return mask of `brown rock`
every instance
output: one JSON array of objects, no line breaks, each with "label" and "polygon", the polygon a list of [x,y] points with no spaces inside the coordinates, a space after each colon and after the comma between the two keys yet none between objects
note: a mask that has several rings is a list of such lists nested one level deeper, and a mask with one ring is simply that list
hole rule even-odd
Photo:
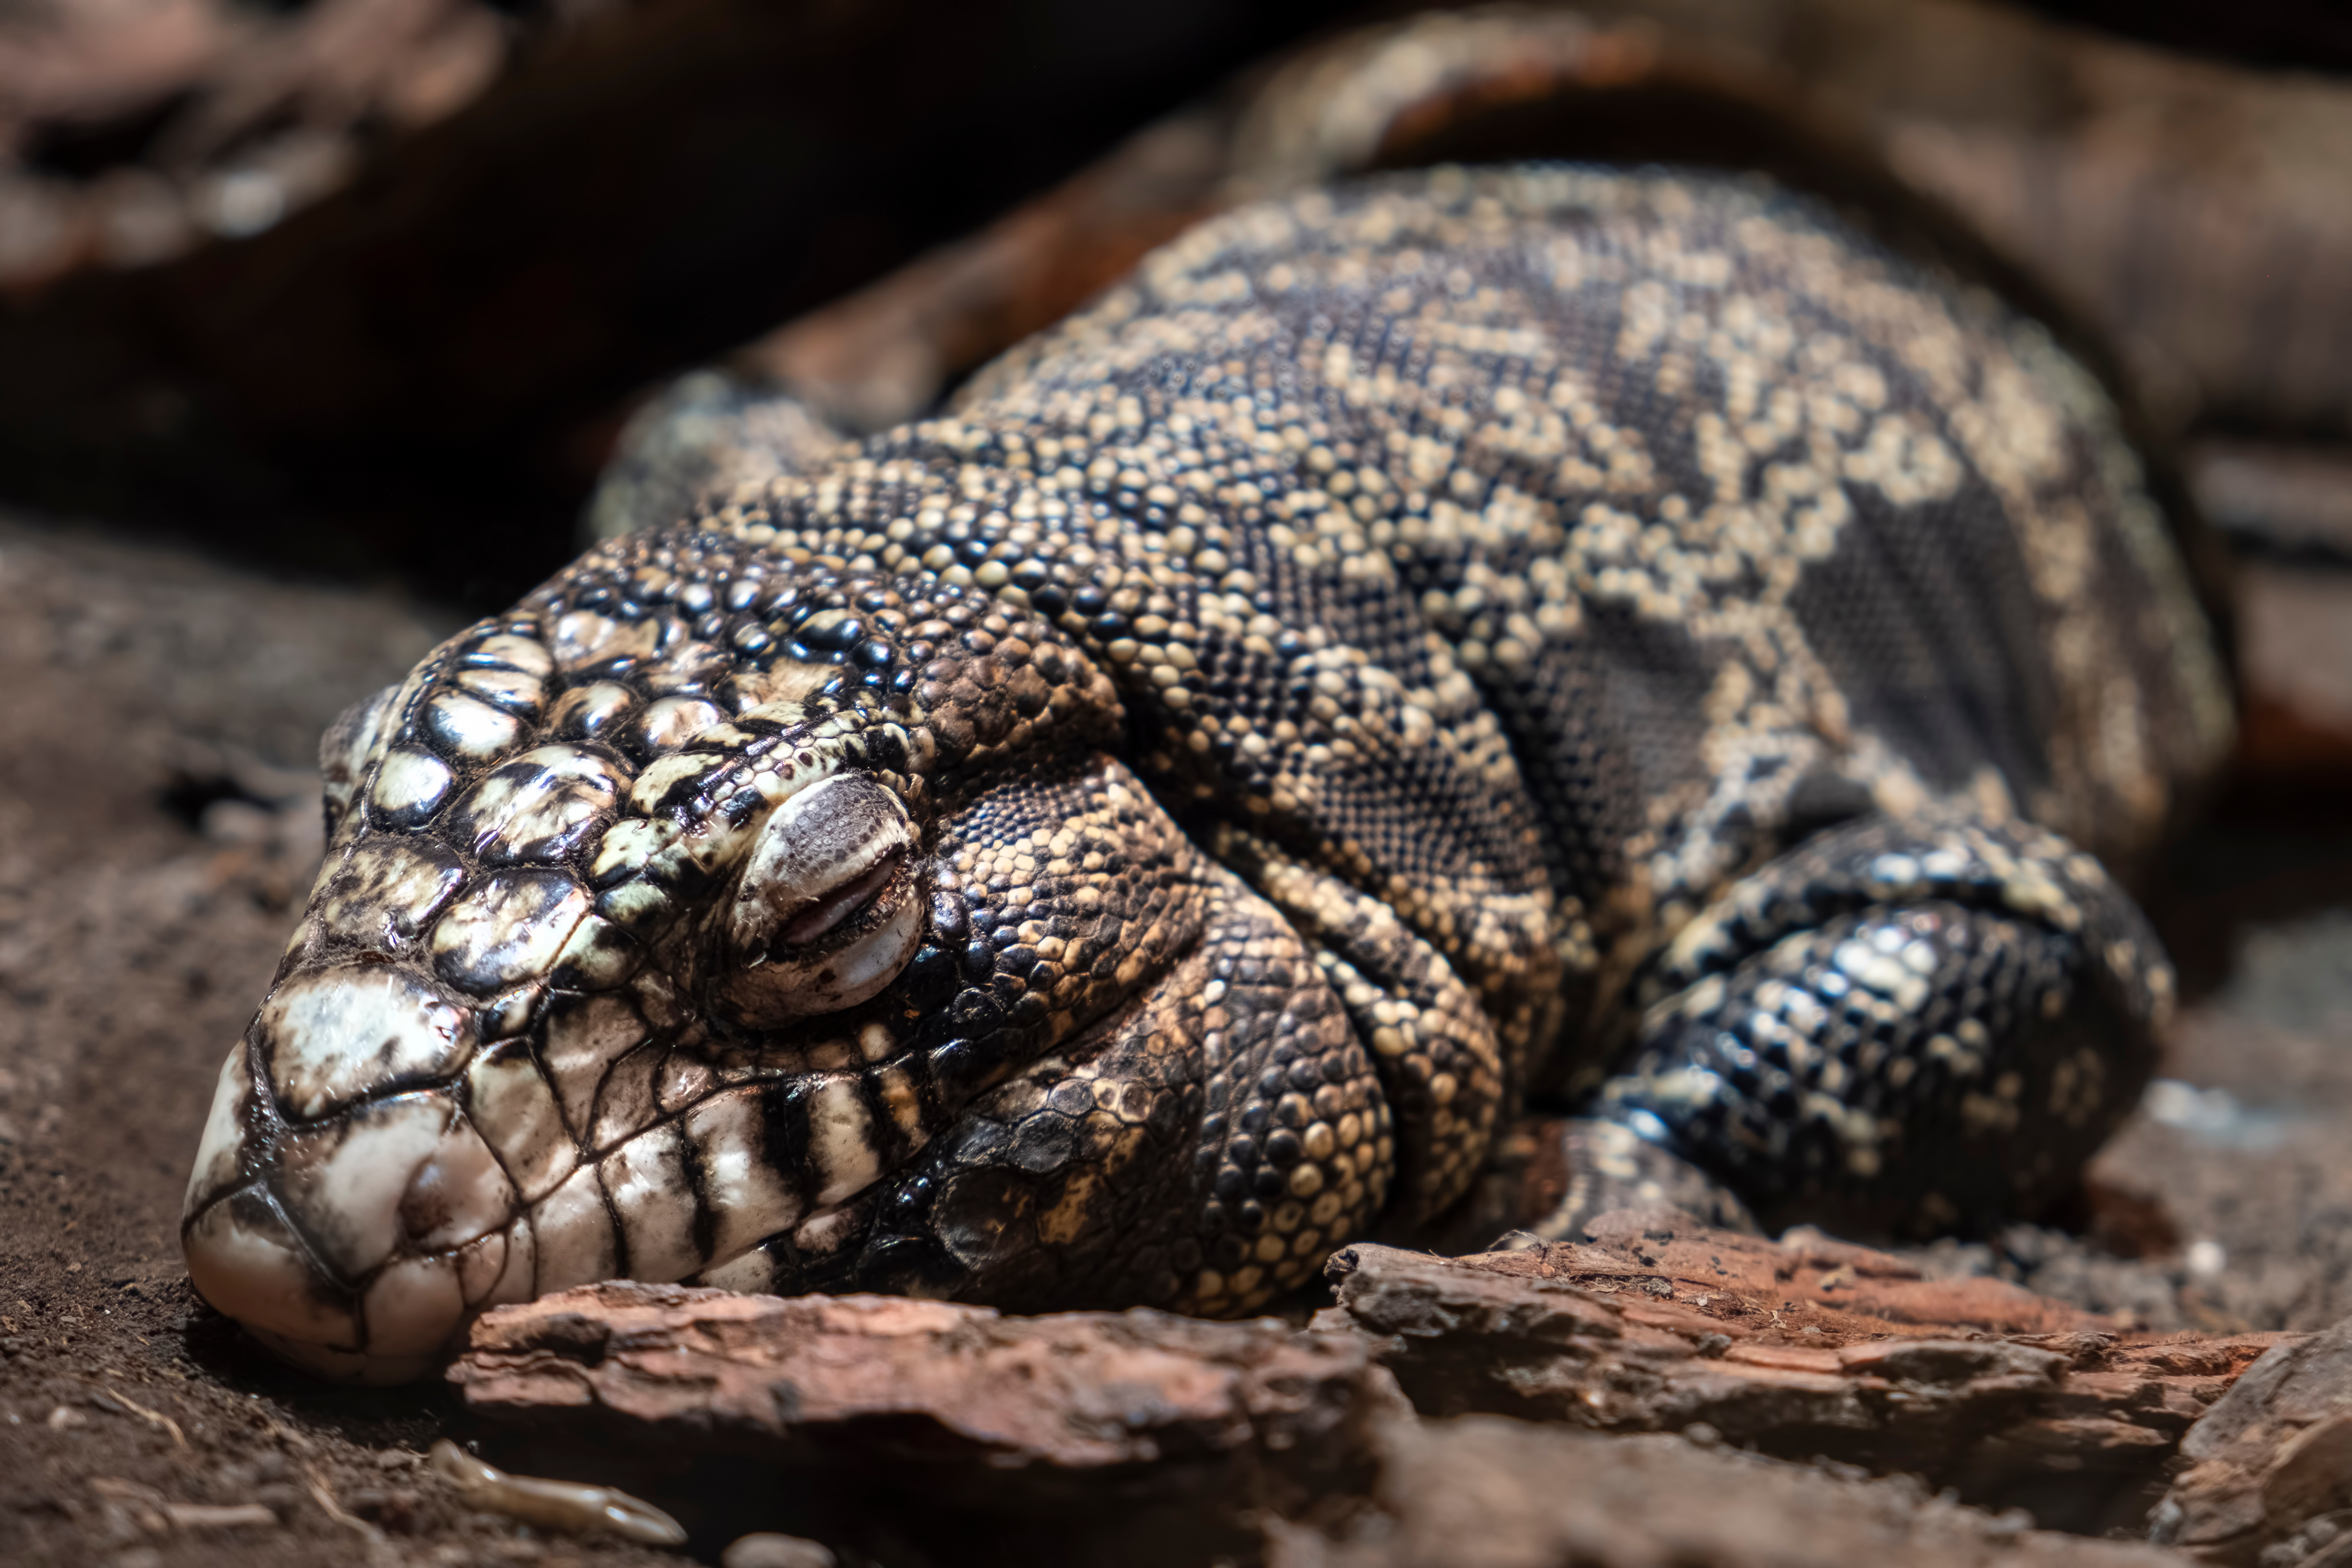
[{"label": "brown rock", "polygon": [[767,1532],[747,1534],[731,1542],[720,1557],[721,1568],[835,1568],[835,1554],[821,1543],[798,1537]]},{"label": "brown rock", "polygon": [[1617,1439],[1486,1415],[1391,1429],[1371,1508],[1319,1530],[1278,1523],[1269,1530],[1273,1568],[1532,1568],[1536,1564],[1575,1563],[1580,1568],[1790,1568],[1898,1562],[1921,1568],[1987,1563],[2078,1564],[2084,1568],[2156,1568],[2185,1563],[2178,1554],[2150,1546],[2084,1540],[2030,1529],[2018,1514],[1994,1516],[1929,1497],[1916,1482],[1874,1482],[1664,1437]]},{"label": "brown rock", "polygon": [[2179,1476],[2152,1518],[2152,1533],[2209,1563],[2240,1565],[2272,1560],[2272,1549],[2285,1546],[2283,1560],[2299,1563],[2338,1532],[2329,1515],[2352,1504],[2352,1319],[2319,1333],[2278,1343],[2213,1402],[2179,1447],[2192,1466]]}]

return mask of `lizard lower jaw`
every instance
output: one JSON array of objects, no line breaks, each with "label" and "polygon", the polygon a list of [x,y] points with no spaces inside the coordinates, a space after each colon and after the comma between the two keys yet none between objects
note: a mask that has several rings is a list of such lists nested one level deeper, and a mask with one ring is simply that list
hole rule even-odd
[{"label": "lizard lower jaw", "polygon": [[[251,1083],[252,1057],[241,1045],[226,1065],[191,1186],[183,1247],[198,1293],[286,1360],[328,1376],[385,1384],[424,1375],[462,1343],[467,1325],[484,1309],[621,1275],[653,1281],[687,1279],[740,1290],[793,1289],[797,1272],[777,1259],[838,1258],[859,1247],[871,1226],[873,1196],[894,1173],[879,1155],[860,1100],[845,1076],[822,1073],[807,1079],[809,1190],[759,1156],[767,1114],[761,1085],[717,1090],[593,1153],[550,1143],[555,1153],[502,1164],[476,1124],[498,1107],[489,1063],[473,1077],[469,1111],[448,1087],[420,1089],[356,1104],[316,1122],[287,1124],[269,1112]],[[703,1174],[700,1186],[680,1180],[679,1163],[692,1158]],[[495,1134],[515,1149],[510,1126]]]},{"label": "lizard lower jaw", "polygon": [[[474,1310],[465,1300],[460,1255],[404,1258],[386,1265],[362,1291],[331,1281],[268,1190],[258,1182],[211,1205],[190,1225],[183,1241],[193,1283],[205,1300],[240,1323],[254,1338],[289,1363],[331,1377],[375,1384],[401,1383],[428,1373],[460,1337]],[[502,1255],[507,1237],[495,1232]]]}]

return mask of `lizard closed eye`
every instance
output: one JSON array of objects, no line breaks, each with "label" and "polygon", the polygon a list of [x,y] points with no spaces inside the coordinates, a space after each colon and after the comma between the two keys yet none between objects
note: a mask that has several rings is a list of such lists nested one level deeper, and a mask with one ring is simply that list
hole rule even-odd
[{"label": "lizard closed eye", "polygon": [[736,969],[717,982],[713,1001],[741,1023],[758,1026],[844,1008],[871,998],[902,969],[919,945],[923,911],[916,878],[916,834],[905,808],[892,793],[864,778],[835,775],[791,798],[769,819],[749,858],[727,914],[722,936]]}]

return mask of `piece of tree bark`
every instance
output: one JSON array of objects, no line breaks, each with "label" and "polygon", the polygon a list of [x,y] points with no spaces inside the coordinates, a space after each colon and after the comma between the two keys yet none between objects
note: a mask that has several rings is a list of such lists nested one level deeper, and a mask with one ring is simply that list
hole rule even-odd
[{"label": "piece of tree bark", "polygon": [[1276,1319],[1223,1323],[1150,1310],[1021,1317],[961,1304],[871,1295],[773,1297],[614,1280],[489,1313],[452,1375],[474,1408],[586,1410],[656,1427],[684,1413],[698,1430],[727,1427],[788,1455],[812,1440],[836,1449],[839,1430],[880,1417],[916,1416],[934,1426],[915,1443],[929,1459],[1003,1469],[1041,1467],[1080,1471],[1247,1451],[1292,1451],[1349,1439],[1350,1418],[1366,1394],[1369,1346],[1351,1336],[1299,1335]]},{"label": "piece of tree bark", "polygon": [[[1399,1387],[1424,1417],[1494,1413],[1618,1434],[1685,1432],[1777,1455],[1908,1473],[1995,1506],[2030,1505],[2047,1521],[2092,1530],[2137,1524],[2162,1485],[2184,1432],[2279,1335],[2128,1343],[2087,1314],[1990,1280],[1933,1281],[1885,1254],[1808,1237],[1785,1244],[1712,1231],[1664,1214],[1604,1215],[1590,1241],[1447,1259],[1366,1244],[1342,1249],[1331,1262],[1339,1300],[1302,1333],[1276,1320],[1219,1324],[1147,1311],[1009,1317],[983,1308],[873,1297],[773,1299],[616,1282],[487,1314],[453,1375],[475,1412],[618,1457],[726,1455],[762,1468],[837,1477],[871,1497],[898,1490],[1003,1519],[1110,1519],[1134,1495],[1171,1500],[1240,1527],[1244,1509],[1297,1517],[1324,1499],[1361,1494],[1381,1424],[1399,1418]],[[627,1479],[669,1507],[659,1482]]]},{"label": "piece of tree bark", "polygon": [[[1015,1560],[1039,1539],[1082,1536],[1111,1557],[1196,1562],[1246,1544],[1252,1510],[1297,1508],[1316,1494],[1359,1491],[1369,1475],[1371,1424],[1408,1412],[1362,1336],[1299,1334],[1279,1319],[1221,1323],[1150,1310],[1011,1317],[982,1307],[867,1295],[782,1299],[616,1280],[489,1312],[451,1374],[472,1411],[522,1430],[522,1467],[577,1470],[656,1499],[706,1538],[781,1527],[889,1556],[864,1533],[919,1512],[931,1551],[969,1532],[952,1521],[988,1519],[988,1551],[962,1561]],[[763,1479],[730,1488],[722,1475]]]},{"label": "piece of tree bark", "polygon": [[1793,1458],[1822,1455],[1877,1470],[1916,1473],[1976,1499],[2006,1503],[2030,1494],[2041,1509],[2069,1509],[2069,1524],[2144,1508],[2189,1426],[2278,1335],[2128,1344],[2087,1315],[1991,1280],[1927,1281],[1899,1260],[1859,1247],[1807,1238],[1788,1246],[1718,1232],[1677,1230],[1672,1218],[1607,1215],[1595,1245],[1555,1245],[1448,1261],[1367,1245],[1344,1249],[1332,1260],[1340,1305],[1318,1317],[1318,1327],[1352,1326],[1386,1338],[1382,1358],[1423,1414],[1505,1413],[1617,1432],[1679,1431],[1701,1425],[1732,1442]]}]

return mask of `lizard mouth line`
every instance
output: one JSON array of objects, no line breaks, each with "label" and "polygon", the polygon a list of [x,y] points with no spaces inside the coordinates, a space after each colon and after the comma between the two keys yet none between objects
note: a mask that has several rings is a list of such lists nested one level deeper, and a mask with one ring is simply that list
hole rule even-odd
[{"label": "lizard mouth line", "polygon": [[520,1039],[482,1043],[431,1080],[403,1079],[324,1113],[301,1118],[273,1079],[268,1044],[291,1058],[287,1038],[255,1037],[240,1047],[224,1071],[199,1169],[219,1173],[193,1196],[182,1230],[196,1287],[210,1303],[262,1332],[273,1348],[322,1372],[378,1381],[418,1375],[484,1308],[606,1278],[689,1280],[757,1289],[860,1243],[874,1192],[919,1152],[930,1135],[884,1087],[902,1058],[837,1068],[730,1070],[650,1037],[585,1078],[551,1086],[549,1049]]},{"label": "lizard mouth line", "polygon": [[[682,1281],[763,1293],[846,1288],[878,1234],[882,1201],[961,1112],[1015,1087],[1003,1068],[956,1091],[924,1082],[932,1068],[877,1021],[784,1051],[676,1042],[614,995],[569,997],[523,1034],[476,1042],[488,1014],[375,963],[320,973],[330,1002],[266,1010],[225,1070],[183,1231],[198,1291],[286,1356],[331,1375],[392,1382],[426,1373],[484,1309],[607,1278]],[[1192,949],[1189,942],[1119,976],[1126,995],[1059,1042],[1055,1062],[1088,1061],[1130,1024]],[[836,931],[905,876],[908,854],[891,851],[796,916]],[[428,1075],[397,1070],[425,1057],[421,1016],[450,1047]],[[357,1054],[349,1042],[387,1029],[386,1049]]]}]

